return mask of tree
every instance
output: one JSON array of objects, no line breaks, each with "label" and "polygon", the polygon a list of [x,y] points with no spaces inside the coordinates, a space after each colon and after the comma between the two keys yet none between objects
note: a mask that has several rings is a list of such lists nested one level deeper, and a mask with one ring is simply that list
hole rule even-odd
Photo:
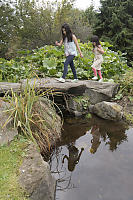
[{"label": "tree", "polygon": [[59,38],[60,34],[59,33],[61,29],[62,24],[64,24],[64,22],[68,23],[69,25],[72,20],[71,16],[73,5],[73,4],[75,0],[62,0],[61,2],[57,2],[57,0],[55,3],[56,9],[54,13],[54,27],[56,38],[60,39]]},{"label": "tree", "polygon": [[40,7],[39,8],[37,7],[35,2],[34,1],[30,2],[29,0],[21,0],[21,2],[19,3],[17,8],[18,12],[18,16],[20,19],[21,24],[20,29],[20,35],[22,39],[22,48],[26,48],[31,49],[42,46],[49,43],[51,38],[52,24],[53,24],[52,20],[52,16],[51,9],[44,6],[44,8]]},{"label": "tree", "polygon": [[70,24],[72,28],[72,30],[75,34],[77,37],[78,38],[82,41],[80,42],[87,42],[89,38],[92,34],[92,29],[90,23],[88,23],[88,21],[84,15],[84,11],[78,10],[80,9],[75,9],[73,8],[71,13],[70,14],[71,19]]},{"label": "tree", "polygon": [[118,49],[127,54],[128,61],[131,61],[133,58],[133,50],[132,52],[133,46],[133,39],[132,41],[133,35],[133,5],[132,0],[106,0],[100,0],[101,4],[100,13],[97,13],[97,21],[95,29],[96,29],[95,34],[99,35],[103,41],[107,41],[113,44],[115,50],[119,50]]},{"label": "tree", "polygon": [[60,39],[61,34],[60,30],[63,23],[65,22],[69,24],[72,30],[76,35],[82,42],[86,42],[92,33],[92,29],[89,23],[93,23],[89,16],[88,12],[92,14],[91,17],[94,14],[90,7],[84,15],[84,11],[82,11],[73,7],[75,0],[63,0],[59,2],[55,1],[54,3],[47,2],[47,3],[42,0],[42,4],[38,4],[36,0],[4,0],[0,1],[0,15],[1,19],[0,26],[0,56],[5,57],[9,59],[16,56],[20,49],[29,49],[31,50],[48,44],[55,44],[55,41]]},{"label": "tree", "polygon": [[85,21],[90,25],[93,27],[96,22],[96,11],[94,10],[94,6],[92,5],[86,9],[83,14],[84,20]]},{"label": "tree", "polygon": [[16,39],[17,34],[17,30],[18,22],[17,18],[15,14],[15,11],[13,7],[11,8],[10,4],[8,2],[4,1],[0,2],[0,19],[1,17],[0,24],[0,57],[4,57],[8,49],[9,47],[10,49],[10,41],[13,41],[15,37]]}]

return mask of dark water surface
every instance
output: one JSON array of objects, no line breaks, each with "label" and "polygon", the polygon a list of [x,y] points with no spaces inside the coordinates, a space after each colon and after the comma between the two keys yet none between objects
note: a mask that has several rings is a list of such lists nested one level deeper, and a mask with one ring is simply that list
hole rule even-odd
[{"label": "dark water surface", "polygon": [[61,141],[57,145],[57,147],[51,156],[49,162],[53,176],[57,179],[56,196],[56,200],[133,200],[133,128],[129,127],[122,123],[116,123],[92,117],[90,120],[78,119],[66,119],[64,125],[64,129],[62,133],[62,137]]}]

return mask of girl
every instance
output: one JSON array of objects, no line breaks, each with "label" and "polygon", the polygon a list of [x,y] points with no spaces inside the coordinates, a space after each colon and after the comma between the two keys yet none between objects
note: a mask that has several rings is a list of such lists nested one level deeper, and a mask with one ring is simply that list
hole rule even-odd
[{"label": "girl", "polygon": [[92,67],[92,69],[94,72],[94,77],[91,79],[96,80],[98,79],[97,74],[97,70],[100,78],[99,82],[102,82],[103,80],[101,72],[101,65],[103,61],[103,57],[102,54],[104,54],[104,51],[101,45],[100,44],[98,36],[94,35],[91,40],[91,41],[93,45],[93,50],[95,57],[94,56],[94,61],[91,67]]},{"label": "girl", "polygon": [[74,79],[73,81],[72,79],[72,82],[76,82],[78,80],[77,77],[77,76],[73,60],[75,56],[77,56],[76,46],[79,52],[81,57],[83,57],[82,53],[81,52],[80,48],[78,44],[77,38],[76,37],[72,32],[68,24],[64,23],[66,24],[63,24],[61,29],[62,33],[62,38],[60,42],[58,44],[57,40],[55,44],[58,46],[61,46],[64,42],[64,48],[65,52],[66,60],[64,64],[64,69],[62,77],[58,79],[57,80],[64,83],[65,82],[65,78],[67,74],[68,70],[68,66],[69,64],[73,73]]}]

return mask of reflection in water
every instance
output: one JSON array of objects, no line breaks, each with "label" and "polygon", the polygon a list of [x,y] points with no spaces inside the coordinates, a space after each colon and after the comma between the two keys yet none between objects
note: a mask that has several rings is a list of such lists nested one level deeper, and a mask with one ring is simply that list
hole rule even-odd
[{"label": "reflection in water", "polygon": [[78,163],[82,153],[84,149],[85,148],[81,148],[80,154],[78,149],[79,148],[77,148],[72,144],[70,144],[69,146],[68,144],[69,156],[65,155],[63,158],[62,163],[64,163],[64,161],[65,157],[68,161],[68,169],[69,171],[73,171],[75,168],[75,167]]},{"label": "reflection in water", "polygon": [[[126,131],[128,128],[126,124],[104,120],[94,117],[89,120],[81,119],[66,119],[66,122],[64,124],[61,140],[58,142],[55,150],[50,157],[49,162],[51,170],[55,177],[57,181],[56,194],[56,199],[63,200],[69,199],[78,200],[84,199],[87,200],[88,192],[90,196],[89,200],[97,200],[101,199],[106,200],[124,200],[124,197],[120,198],[112,198],[108,193],[105,189],[105,196],[108,195],[105,199],[101,196],[96,197],[97,191],[102,191],[104,187],[108,186],[111,177],[117,177],[117,173],[120,180],[121,180],[121,172],[119,166],[113,169],[115,165],[112,160],[115,158],[113,156],[117,149],[122,143],[127,141],[127,136]],[[120,154],[115,162],[117,162],[124,157]],[[77,195],[71,191],[75,191],[78,186],[79,189]],[[104,176],[104,175],[107,170],[109,172]],[[103,182],[101,187],[100,185],[102,180]],[[97,190],[93,191],[96,186]],[[124,159],[124,163],[125,161],[128,159]],[[86,198],[82,198],[83,195]],[[115,176],[112,174],[116,173]],[[83,193],[80,191],[84,191]],[[131,199],[126,199],[127,200]]]},{"label": "reflection in water", "polygon": [[69,145],[69,144],[73,142],[74,143],[77,139],[86,134],[91,133],[92,137],[91,143],[92,141],[92,147],[90,150],[91,153],[95,153],[97,150],[101,142],[100,143],[100,139],[105,142],[105,145],[109,145],[109,149],[112,151],[116,150],[117,148],[122,142],[127,140],[127,135],[125,134],[125,130],[128,129],[127,124],[120,122],[116,122],[105,120],[95,117],[94,117],[89,120],[89,121],[85,119],[76,119],[78,120],[72,119],[67,119],[65,124],[64,124],[61,141],[58,142],[57,146]]},{"label": "reflection in water", "polygon": [[109,149],[112,151],[116,150],[117,148],[122,142],[127,140],[127,134],[126,136],[125,132],[127,128],[127,125],[121,122],[116,122],[108,121],[96,118],[94,118],[91,120],[92,124],[92,130],[91,132],[93,137],[92,142],[94,143],[92,143],[94,150],[95,153],[96,151],[99,146],[101,142],[100,141],[100,137],[105,143],[105,145],[109,145]]},{"label": "reflection in water", "polygon": [[[95,124],[92,126],[90,134],[92,134],[92,138],[91,142],[92,144],[90,149],[90,153],[96,153],[97,150],[101,143],[100,138],[105,142],[105,145],[109,145],[109,149],[112,151],[116,150],[117,148],[122,142],[127,140],[127,135],[125,133],[125,126],[124,126],[121,124],[120,123],[117,127],[117,124],[114,123],[113,125],[116,126],[111,128],[109,127],[103,127],[102,124]],[[121,125],[123,126],[121,128],[120,124]]]},{"label": "reflection in water", "polygon": [[92,154],[96,153],[97,150],[101,142],[100,139],[100,134],[99,127],[96,125],[94,125],[91,130],[92,137],[91,142],[92,144],[90,149],[90,153],[94,153]]}]

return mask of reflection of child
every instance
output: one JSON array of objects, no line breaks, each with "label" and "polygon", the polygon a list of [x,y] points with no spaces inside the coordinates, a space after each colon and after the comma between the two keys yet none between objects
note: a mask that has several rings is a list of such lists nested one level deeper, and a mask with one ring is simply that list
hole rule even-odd
[{"label": "reflection of child", "polygon": [[104,51],[101,45],[100,46],[100,42],[98,36],[94,35],[91,40],[93,45],[93,52],[95,56],[94,58],[94,62],[93,62],[92,66],[91,66],[94,73],[94,77],[91,79],[96,80],[98,79],[97,74],[97,70],[100,78],[99,82],[102,82],[103,81],[101,71],[101,65],[103,61],[103,57],[102,54],[104,54]]},{"label": "reflection of child", "polygon": [[99,127],[98,129],[97,125],[94,125],[91,131],[91,132],[93,139],[91,141],[92,144],[90,149],[90,153],[94,153],[92,154],[96,153],[97,150],[101,142],[100,141],[100,136]]},{"label": "reflection of child", "polygon": [[70,146],[68,147],[69,153],[69,158],[66,154],[63,158],[62,163],[64,163],[64,161],[65,157],[68,161],[68,169],[69,171],[73,171],[75,168],[76,164],[78,164],[79,160],[84,149],[85,148],[81,148],[80,154],[79,151],[75,146]]}]

